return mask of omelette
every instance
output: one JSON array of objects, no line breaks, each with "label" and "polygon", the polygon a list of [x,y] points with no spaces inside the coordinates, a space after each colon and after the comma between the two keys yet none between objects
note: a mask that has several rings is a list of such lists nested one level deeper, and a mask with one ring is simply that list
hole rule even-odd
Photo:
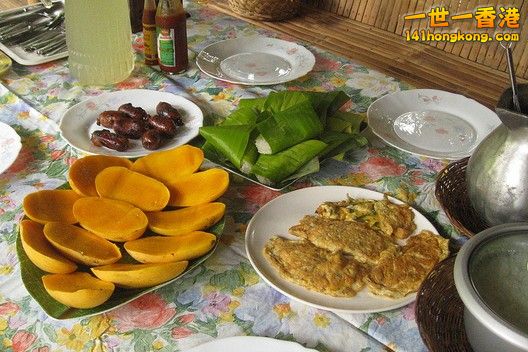
[{"label": "omelette", "polygon": [[382,258],[395,255],[398,251],[399,247],[394,241],[371,228],[365,223],[353,221],[345,221],[334,219],[330,219],[316,215],[308,215],[301,219],[299,224],[292,226],[288,231],[294,235],[306,239],[318,247],[334,252],[339,251],[352,256],[361,263],[371,265],[376,265]]},{"label": "omelette", "polygon": [[400,298],[418,290],[421,284],[435,265],[439,262],[447,257],[449,253],[448,246],[448,240],[427,230],[425,230],[414,236],[410,237],[405,245],[403,246],[401,254],[395,256],[383,258],[378,265],[371,270],[367,277],[367,286],[371,292],[377,295],[393,298]]},{"label": "omelette", "polygon": [[320,248],[305,240],[289,240],[275,235],[265,245],[264,254],[267,259],[283,278],[311,290],[337,297],[352,297],[365,286],[364,280],[367,272],[357,261],[338,252],[333,252]]},{"label": "omelette", "polygon": [[404,239],[411,235],[416,228],[414,221],[414,214],[412,210],[408,205],[404,204],[399,205],[391,202],[385,194],[384,200],[372,200],[348,198],[347,200],[336,202],[326,202],[322,204],[317,208],[316,213],[325,218],[349,221],[354,221],[365,222],[373,229],[377,230],[386,235],[398,239]]}]

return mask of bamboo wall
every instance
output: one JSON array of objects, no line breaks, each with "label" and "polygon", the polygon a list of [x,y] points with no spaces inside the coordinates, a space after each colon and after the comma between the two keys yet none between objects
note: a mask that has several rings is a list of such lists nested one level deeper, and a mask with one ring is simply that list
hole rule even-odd
[{"label": "bamboo wall", "polygon": [[[405,36],[406,30],[425,29],[429,26],[428,19],[416,20],[404,20],[404,15],[428,12],[431,8],[444,6],[449,10],[450,15],[466,13],[475,13],[476,7],[493,6],[498,10],[499,6],[518,8],[521,15],[520,28],[516,30],[508,29],[520,33],[520,40],[512,46],[514,60],[517,76],[528,79],[528,0],[506,0],[502,1],[490,0],[306,0],[307,4],[375,27],[390,32]],[[488,43],[470,42],[447,43],[443,42],[431,42],[427,44],[471,61],[483,64],[489,67],[503,71],[507,71],[507,64],[505,58],[505,52],[498,42],[493,41]],[[495,31],[505,32],[502,28],[486,29],[477,29],[475,18],[467,20],[449,21],[450,25],[445,31],[453,31],[458,28],[463,32],[472,32],[487,31],[491,35]]]}]

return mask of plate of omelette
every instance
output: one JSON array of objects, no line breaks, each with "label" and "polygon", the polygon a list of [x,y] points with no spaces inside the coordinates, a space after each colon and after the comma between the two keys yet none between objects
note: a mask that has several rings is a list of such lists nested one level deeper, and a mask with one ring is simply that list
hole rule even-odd
[{"label": "plate of omelette", "polygon": [[315,186],[301,189],[284,194],[269,202],[256,213],[249,223],[246,232],[246,250],[251,263],[259,275],[275,289],[289,297],[315,307],[338,312],[357,313],[379,312],[401,307],[414,301],[420,285],[435,265],[449,255],[448,240],[439,235],[434,226],[417,210],[396,199],[374,191],[355,187],[339,186]]}]

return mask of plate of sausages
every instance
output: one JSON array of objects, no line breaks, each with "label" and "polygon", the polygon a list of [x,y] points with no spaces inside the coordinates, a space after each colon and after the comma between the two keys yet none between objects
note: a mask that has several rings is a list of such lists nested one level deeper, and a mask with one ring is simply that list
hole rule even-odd
[{"label": "plate of sausages", "polygon": [[68,109],[63,116],[59,126],[62,137],[75,148],[89,154],[98,154],[134,158],[146,155],[154,151],[171,149],[188,142],[199,134],[199,129],[203,124],[203,113],[197,105],[187,99],[172,93],[141,89],[132,89],[112,92],[93,97],[79,103]]}]

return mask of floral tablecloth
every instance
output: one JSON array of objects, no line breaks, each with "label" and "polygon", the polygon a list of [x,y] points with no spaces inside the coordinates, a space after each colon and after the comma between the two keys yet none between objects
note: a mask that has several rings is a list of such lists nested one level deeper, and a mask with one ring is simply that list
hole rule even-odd
[{"label": "floral tablecloth", "polygon": [[[167,91],[186,96],[201,106],[209,120],[226,115],[236,107],[240,98],[263,96],[273,90],[310,90],[321,91],[344,90],[352,98],[346,109],[363,114],[371,102],[387,93],[412,88],[407,84],[344,58],[307,46],[316,55],[316,64],[312,72],[298,80],[270,87],[245,87],[217,81],[200,72],[194,63],[185,74],[168,78],[142,63],[142,37],[134,36],[134,45],[138,52],[135,69],[128,79],[116,85],[89,87],[79,85],[69,74],[66,60],[30,67],[15,64],[10,73],[2,78],[0,89],[0,120],[14,127],[22,138],[23,148],[16,161],[0,178],[0,350],[27,351],[180,351],[218,338],[240,335],[255,335],[295,341],[320,351],[425,351],[415,320],[413,304],[395,310],[372,314],[338,314],[309,307],[283,296],[261,280],[249,263],[244,248],[244,236],[247,223],[257,210],[280,193],[232,175],[230,188],[221,200],[228,205],[226,228],[219,247],[212,257],[177,284],[168,285],[108,313],[93,317],[59,321],[49,318],[29,295],[22,283],[15,247],[19,221],[23,215],[21,207],[23,197],[32,191],[55,188],[64,183],[69,165],[81,155],[60,138],[57,124],[66,109],[79,101],[106,91],[139,88]],[[417,156],[386,146],[367,132],[370,147],[347,154],[343,159],[326,162],[318,173],[299,181],[285,191],[312,185],[351,185],[387,192],[419,209],[436,225],[441,234],[459,242],[464,242],[450,225],[434,196],[434,181],[437,173],[448,163]],[[188,24],[189,47],[194,53],[218,40],[258,34],[292,40],[214,11],[197,3],[188,2],[185,7],[191,14]]]}]

